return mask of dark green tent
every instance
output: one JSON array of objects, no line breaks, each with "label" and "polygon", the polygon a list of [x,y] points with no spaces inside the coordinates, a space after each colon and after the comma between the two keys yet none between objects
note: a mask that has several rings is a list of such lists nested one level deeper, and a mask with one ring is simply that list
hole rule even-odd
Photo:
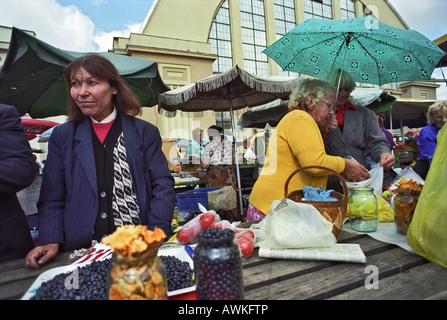
[{"label": "dark green tent", "polygon": [[[77,58],[86,54],[86,52],[75,52],[58,49],[16,28],[13,28],[9,50],[4,64],[0,72],[0,103],[12,105],[18,109],[20,115],[27,113],[33,118],[42,118],[66,114],[66,104],[67,98],[66,87],[63,75],[63,70],[68,63]],[[158,95],[170,89],[161,79],[156,62],[107,52],[100,52],[99,54],[110,60],[115,66],[123,78],[144,107],[151,107],[158,104]]]}]

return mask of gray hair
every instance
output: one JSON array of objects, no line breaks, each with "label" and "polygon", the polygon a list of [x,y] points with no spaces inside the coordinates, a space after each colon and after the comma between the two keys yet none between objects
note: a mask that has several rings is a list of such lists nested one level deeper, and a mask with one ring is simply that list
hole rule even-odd
[{"label": "gray hair", "polygon": [[307,111],[309,106],[313,106],[321,102],[329,92],[335,94],[335,89],[332,85],[325,81],[320,79],[314,78],[301,78],[298,82],[296,87],[290,95],[289,108],[290,111],[297,109]]}]

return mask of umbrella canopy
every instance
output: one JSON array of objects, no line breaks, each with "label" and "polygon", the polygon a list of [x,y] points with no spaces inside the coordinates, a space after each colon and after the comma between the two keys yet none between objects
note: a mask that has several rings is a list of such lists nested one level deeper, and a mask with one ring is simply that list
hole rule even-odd
[{"label": "umbrella canopy", "polygon": [[[15,106],[18,110],[20,115],[27,113],[34,118],[42,118],[66,114],[67,95],[63,72],[64,68],[73,60],[87,53],[67,51],[56,48],[16,28],[13,28],[8,54],[0,73],[0,102]],[[156,62],[112,53],[102,52],[99,54],[110,60],[115,66],[122,77],[143,106],[151,107],[158,103],[158,95],[170,89],[162,80],[159,74]]]},{"label": "umbrella canopy", "polygon": [[159,96],[159,112],[166,114],[169,117],[175,116],[177,110],[189,112],[202,112],[207,110],[220,111],[229,111],[261,105],[277,99],[288,99],[288,97],[296,85],[297,77],[263,76],[255,76],[240,68],[236,66],[223,73],[211,76],[192,84],[168,91]]},{"label": "umbrella canopy", "polygon": [[285,71],[293,71],[325,79],[329,72],[335,69],[341,69],[350,73],[356,82],[369,83],[380,85],[393,82],[412,80],[429,80],[434,69],[440,60],[446,53],[427,38],[415,30],[406,30],[390,26],[379,21],[370,16],[360,18],[340,20],[331,20],[311,18],[300,24],[263,51],[267,55],[277,62]]}]

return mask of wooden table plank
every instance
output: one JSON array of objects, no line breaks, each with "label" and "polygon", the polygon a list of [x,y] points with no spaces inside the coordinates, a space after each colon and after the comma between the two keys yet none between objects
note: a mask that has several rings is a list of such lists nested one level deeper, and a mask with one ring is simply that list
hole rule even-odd
[{"label": "wooden table plank", "polygon": [[[335,296],[330,298],[335,300],[356,299],[359,297],[370,300],[378,299],[389,300],[399,300],[428,299],[432,298],[439,299],[447,299],[447,269],[443,268],[442,266],[430,263],[426,263],[421,265],[385,278],[379,280],[377,289],[368,289],[362,286],[355,289]],[[433,292],[440,292],[434,295]]]},{"label": "wooden table plank", "polygon": [[0,300],[20,299],[26,291],[33,283],[40,274],[50,269],[69,264],[70,264],[75,260],[67,260],[70,253],[66,252],[59,254],[47,264],[40,269],[41,270],[28,269],[24,267],[24,259],[13,260],[0,264]]},{"label": "wooden table plank", "polygon": [[[370,251],[374,254],[367,255],[367,264],[354,264],[327,262],[323,262],[317,267],[310,268],[307,273],[305,269],[291,276],[285,276],[277,277],[277,282],[254,285],[250,284],[246,291],[246,298],[249,299],[325,299],[337,294],[357,288],[364,285],[367,274],[365,274],[365,265],[376,265],[379,271],[379,275],[396,272],[403,266],[411,267],[420,264],[426,263],[426,260],[419,256],[408,252],[400,248],[394,248],[382,252]],[[244,280],[250,278],[244,274]],[[303,262],[303,264],[309,264],[309,262]],[[286,259],[284,263],[289,262]],[[356,299],[362,299],[360,296]]]},{"label": "wooden table plank", "polygon": [[[308,273],[331,266],[339,262],[313,261],[305,261],[285,259],[275,259],[259,258],[256,250],[253,257],[250,258],[244,265],[244,284],[248,290],[261,286],[260,282],[267,281],[270,283],[278,282],[282,279],[296,276],[303,272]],[[356,236],[349,239],[357,239],[356,243],[360,245],[363,251],[367,253],[371,251],[381,251],[396,247],[372,239],[368,236]]]},{"label": "wooden table plank", "polygon": [[[396,246],[378,241],[367,235],[357,235],[342,231],[338,240],[343,243],[358,243],[367,257],[367,264],[320,261],[307,261],[259,258],[257,249],[251,258],[243,260],[245,293],[246,300],[255,299],[273,300],[278,299],[400,299],[447,299],[447,269],[430,262],[415,254],[406,251]],[[0,299],[20,299],[41,272],[60,266],[70,264],[74,260],[68,260],[69,253],[61,253],[40,270],[24,269],[24,259],[0,263]],[[365,289],[365,279],[369,274],[364,272],[367,265],[377,266],[379,273],[379,289]]]}]

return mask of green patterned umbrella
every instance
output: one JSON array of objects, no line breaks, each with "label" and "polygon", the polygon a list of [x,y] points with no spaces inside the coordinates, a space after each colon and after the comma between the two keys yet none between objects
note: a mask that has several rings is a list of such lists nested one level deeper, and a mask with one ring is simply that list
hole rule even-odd
[{"label": "green patterned umbrella", "polygon": [[267,55],[277,62],[285,71],[291,71],[305,74],[321,78],[325,78],[330,71],[336,69],[341,69],[350,73],[356,82],[369,83],[380,85],[393,82],[416,80],[428,80],[440,60],[446,53],[427,38],[415,30],[406,30],[390,26],[379,21],[370,16],[359,18],[342,20],[310,19],[300,24],[263,51]]}]

